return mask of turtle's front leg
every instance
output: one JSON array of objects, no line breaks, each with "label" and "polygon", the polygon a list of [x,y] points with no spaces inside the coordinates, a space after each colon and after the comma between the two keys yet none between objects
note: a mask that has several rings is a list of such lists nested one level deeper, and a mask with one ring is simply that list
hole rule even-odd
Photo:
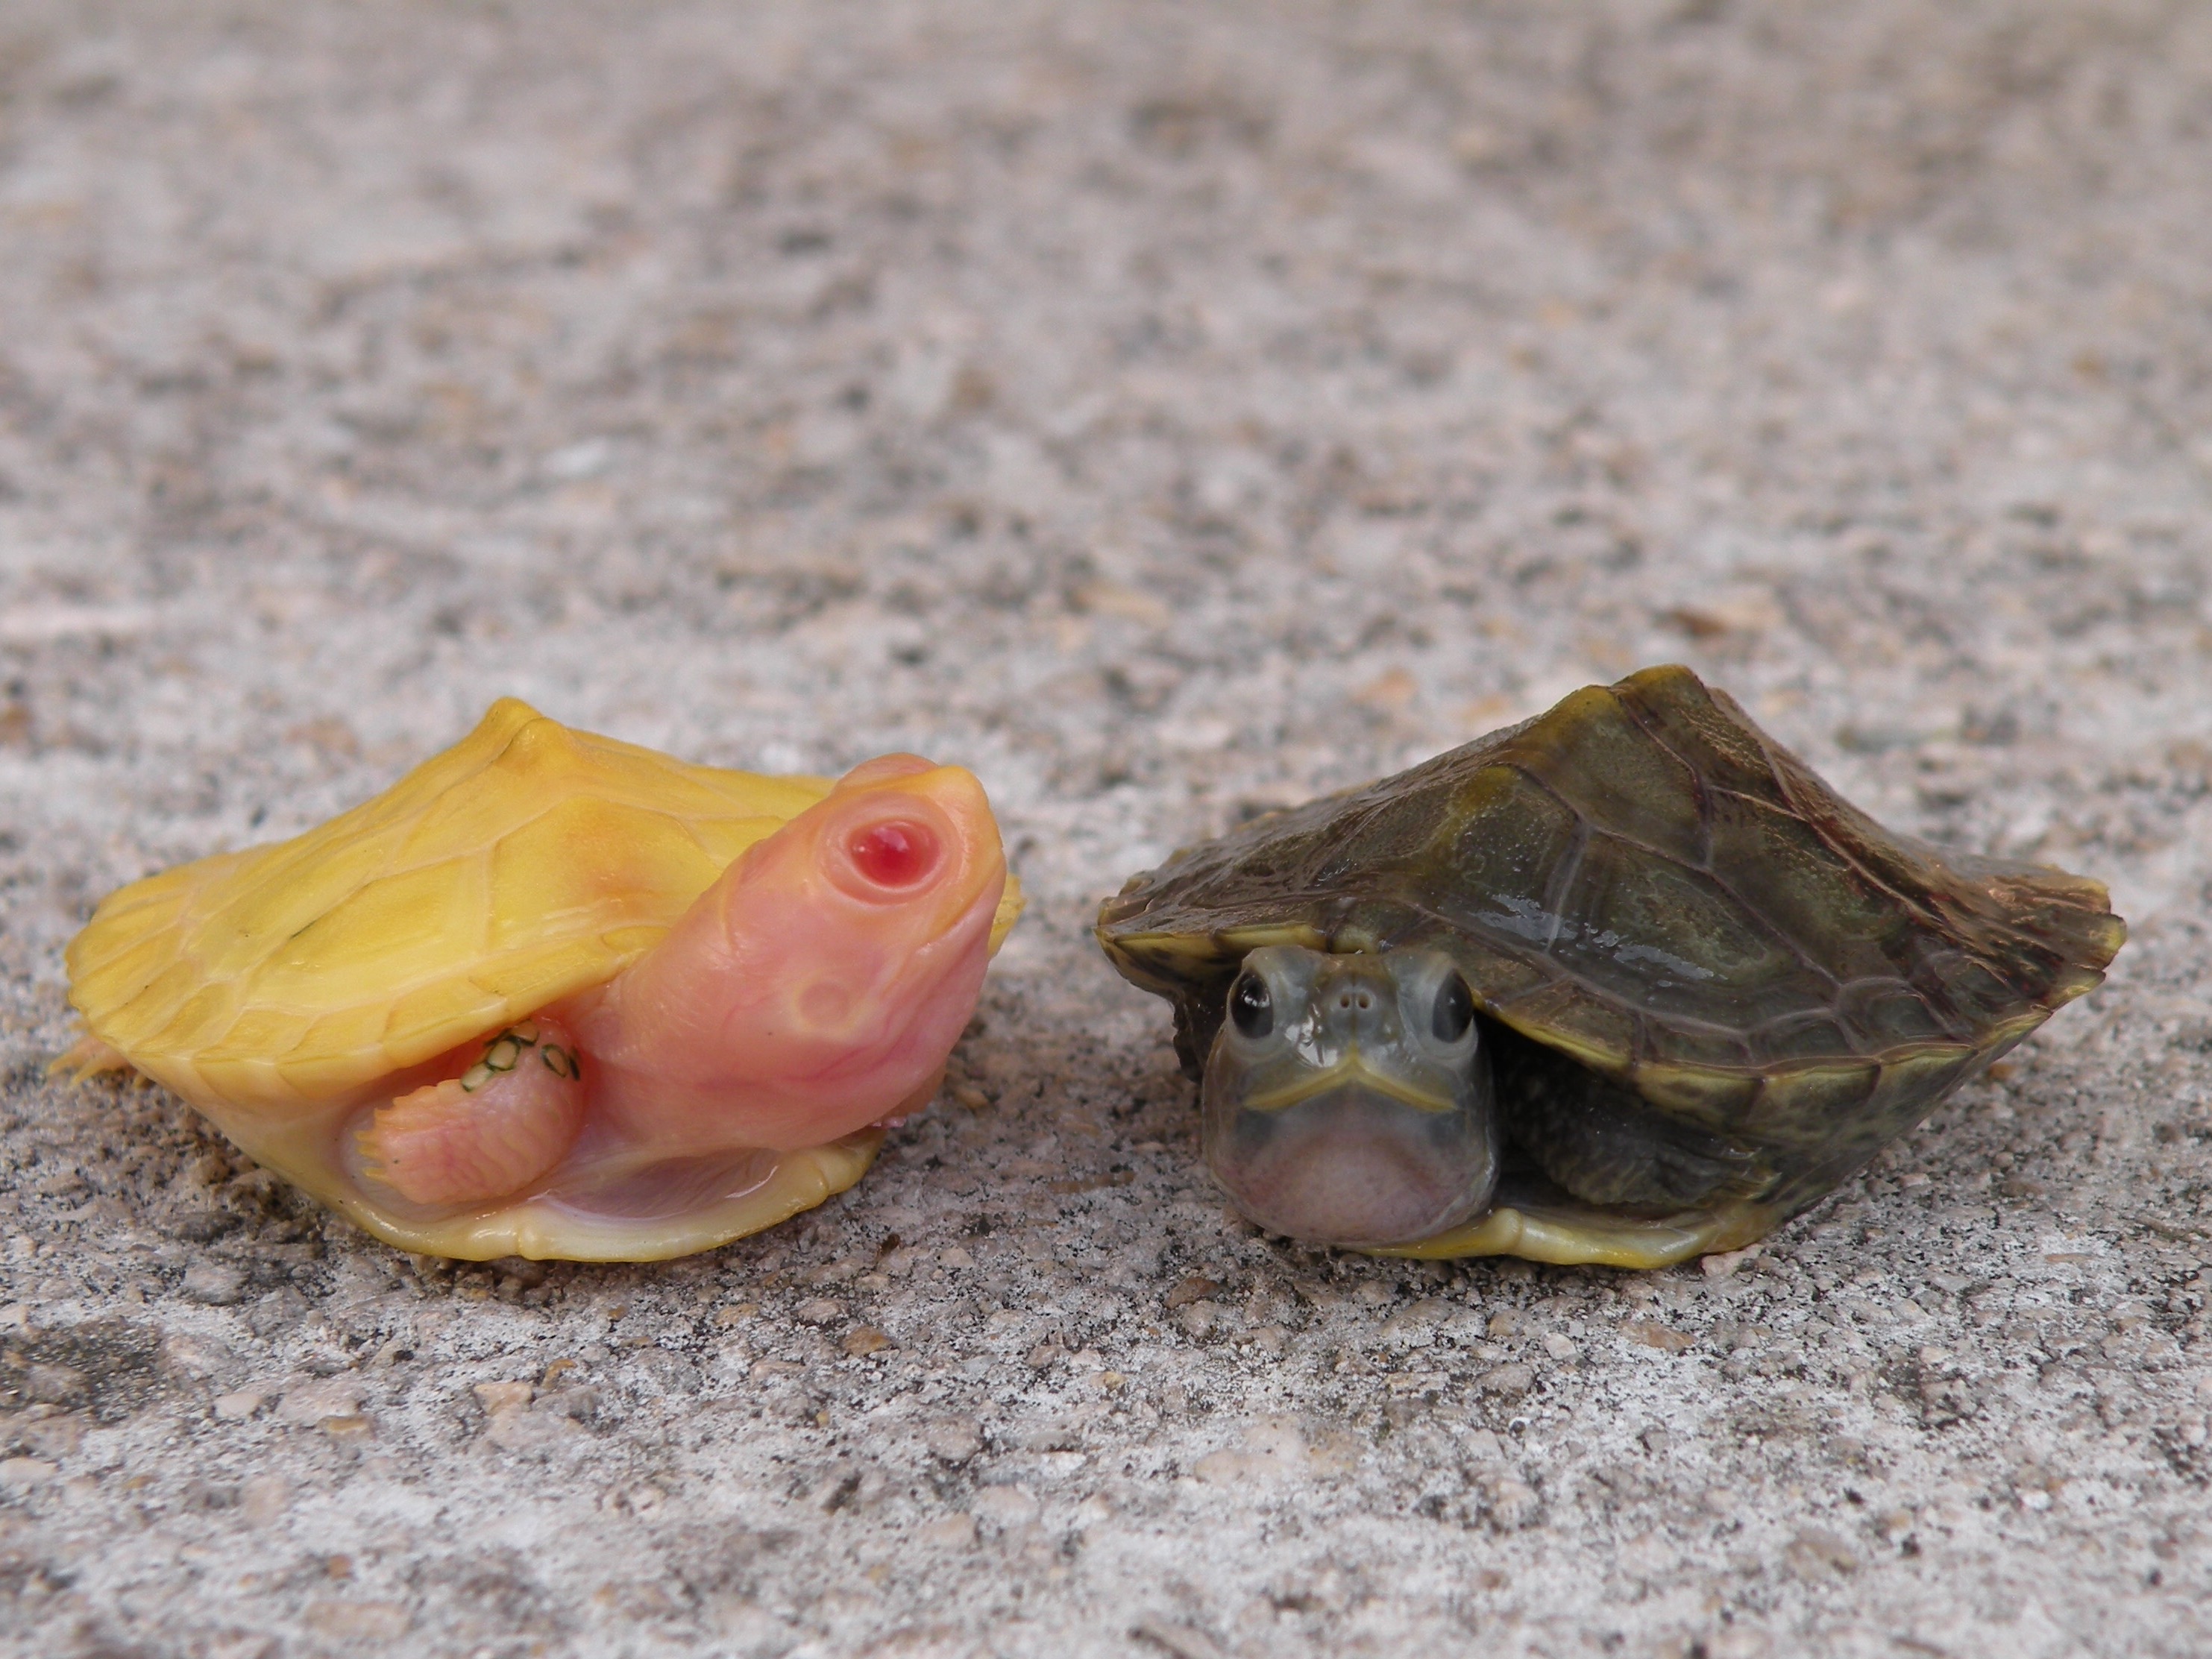
[{"label": "turtle's front leg", "polygon": [[583,1124],[587,1096],[573,1037],[562,1025],[543,1018],[510,1027],[485,1040],[477,1056],[460,1073],[397,1097],[377,1111],[360,1135],[365,1173],[416,1204],[464,1204],[507,1197],[544,1178],[566,1157]]}]

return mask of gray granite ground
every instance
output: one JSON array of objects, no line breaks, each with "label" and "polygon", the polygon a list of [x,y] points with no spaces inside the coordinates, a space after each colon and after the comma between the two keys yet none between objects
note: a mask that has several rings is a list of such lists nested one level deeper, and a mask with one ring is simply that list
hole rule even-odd
[{"label": "gray granite ground", "polygon": [[[0,1644],[38,1655],[2197,1655],[2211,1650],[2211,959],[2203,915],[2212,840],[2212,10],[2129,0],[1615,0],[1585,5],[141,3],[17,0],[0,8]],[[1872,811],[1943,842],[2047,858],[2108,878],[2135,931],[2112,982],[1750,1261],[1640,1277],[1492,1263],[1419,1268],[1282,1246],[1228,1218],[1202,1176],[1163,1016],[1088,948],[1086,917],[1124,874],[1250,809],[1373,776],[1649,660],[1698,665]],[[848,1197],[767,1236],[667,1267],[463,1267],[401,1257],[303,1206],[156,1091],[42,1082],[70,1032],[58,951],[100,893],[166,863],[294,831],[377,789],[509,691],[577,724],[726,763],[830,769],[889,747],[968,761],[989,783],[1033,896],[942,1100]]]}]

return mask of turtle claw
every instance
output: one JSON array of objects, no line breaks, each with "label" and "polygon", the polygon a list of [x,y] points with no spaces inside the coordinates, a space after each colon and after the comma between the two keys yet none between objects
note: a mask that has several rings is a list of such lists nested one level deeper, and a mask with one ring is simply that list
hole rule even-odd
[{"label": "turtle claw", "polygon": [[132,1071],[131,1062],[117,1048],[88,1033],[47,1064],[46,1076],[74,1082],[112,1071]]}]

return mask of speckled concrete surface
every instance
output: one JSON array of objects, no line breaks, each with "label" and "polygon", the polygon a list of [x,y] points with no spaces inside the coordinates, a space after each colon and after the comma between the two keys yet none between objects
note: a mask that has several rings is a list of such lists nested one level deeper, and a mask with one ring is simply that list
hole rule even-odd
[{"label": "speckled concrete surface", "polygon": [[[2212,14],[2181,1],[1476,5],[175,5],[17,0],[0,11],[0,1044],[1,1643],[39,1656],[608,1655],[2192,1655],[2212,1650],[2207,884],[2212,854]],[[1376,775],[1647,660],[1698,665],[1872,811],[1943,842],[2045,857],[2108,878],[2136,933],[2112,983],[1751,1261],[1641,1277],[1488,1263],[1417,1269],[1280,1246],[1227,1218],[1203,1176],[1162,1007],[1121,985],[1086,944],[1087,915],[1126,873],[1250,809]],[[992,787],[1035,906],[1003,957],[944,1099],[847,1199],[757,1240],[663,1268],[456,1270],[398,1255],[298,1205],[155,1091],[41,1083],[69,1033],[58,950],[101,891],[167,862],[294,831],[372,792],[510,691],[575,723],[722,763],[828,769],[895,746],[969,761]]]}]

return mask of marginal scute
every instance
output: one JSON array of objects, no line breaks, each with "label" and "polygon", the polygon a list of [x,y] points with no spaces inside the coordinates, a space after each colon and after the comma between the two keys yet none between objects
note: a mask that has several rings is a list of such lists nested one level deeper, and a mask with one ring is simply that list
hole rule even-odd
[{"label": "marginal scute", "polygon": [[1978,1050],[1961,1045],[1946,1045],[1904,1053],[1886,1060],[1869,1103],[1875,1114],[1903,1111],[1932,1098],[1976,1060]]},{"label": "marginal scute", "polygon": [[1759,1092],[1760,1079],[1754,1074],[1723,1072],[1658,1061],[1644,1061],[1635,1066],[1627,1081],[1645,1100],[1670,1113],[1716,1129],[1729,1126]]},{"label": "marginal scute", "polygon": [[1537,990],[1502,1004],[1499,1015],[1516,1029],[1613,1078],[1623,1077],[1637,1048],[1638,1023],[1632,1012],[1604,999],[1590,996],[1572,980],[1562,977]]},{"label": "marginal scute", "polygon": [[1923,953],[1920,965],[1923,979],[1939,987],[1942,996],[1948,1005],[1978,1027],[2001,1017],[2014,1005],[2015,997],[2011,987],[1994,971],[1963,951],[1941,950]]},{"label": "marginal scute", "polygon": [[1876,1061],[1778,1068],[1763,1077],[1757,1094],[1740,1119],[1737,1127],[1751,1134],[1769,1134],[1836,1118],[1859,1108],[1871,1094],[1884,1068]]},{"label": "marginal scute", "polygon": [[1644,1016],[1640,1050],[1663,1057],[1669,1061],[1705,1070],[1750,1073],[1755,1068],[1748,1042],[1735,1030],[1701,1024],[1662,1022]]},{"label": "marginal scute", "polygon": [[[1923,1116],[1942,1093],[2100,980],[2126,933],[2100,883],[2036,865],[1948,854],[1882,829],[1757,728],[1734,700],[1669,665],[1574,694],[1547,714],[1361,788],[1272,815],[1176,854],[1101,908],[1097,937],[1126,976],[1173,1000],[1186,1066],[1212,1039],[1245,940],[1285,940],[1304,927],[1370,949],[1418,946],[1452,955],[1484,1013],[1638,1093],[1649,1109],[1747,1137],[1773,1184],[1728,1212],[1623,1244],[1594,1218],[1463,1228],[1467,1250],[1570,1251],[1542,1259],[1625,1261],[1689,1247],[1735,1248],[1805,1207]],[[1498,1109],[1510,1138],[1513,1103],[1501,1094]]]},{"label": "marginal scute", "polygon": [[1827,1014],[1796,1012],[1781,1017],[1750,1031],[1746,1042],[1754,1065],[1778,1068],[1796,1059],[1815,1059],[1853,1052],[1852,1041],[1836,1019]]},{"label": "marginal scute", "polygon": [[368,1054],[380,1044],[386,1023],[386,1011],[374,1006],[364,1004],[323,1014],[303,1031],[299,1041],[286,1058]]},{"label": "marginal scute", "polygon": [[[608,948],[608,936],[592,936],[483,964],[470,976],[475,984],[509,1009],[542,1006],[567,994],[574,987],[598,983],[612,975],[641,952]],[[654,929],[653,939],[664,936],[665,929]]]},{"label": "marginal scute", "polygon": [[[172,949],[167,939],[158,931],[141,939],[120,941],[112,953],[95,965],[88,965],[76,982],[82,988],[80,994],[108,1006],[120,1006],[153,995],[157,998],[164,994],[161,979],[172,963]],[[141,912],[133,911],[130,919],[135,923]],[[189,994],[188,988],[177,994]]]},{"label": "marginal scute", "polygon": [[[160,1029],[159,1040],[161,1048],[175,1054],[206,1048],[228,1029],[234,1018],[239,996],[234,982],[204,985],[185,998]],[[164,974],[165,988],[173,976]]]},{"label": "marginal scute", "polygon": [[384,1053],[403,1066],[429,1059],[479,1033],[528,1011],[513,1006],[520,1000],[488,990],[471,979],[442,979],[393,999],[387,1015]]},{"label": "marginal scute", "polygon": [[1549,976],[1540,964],[1490,945],[1487,941],[1468,935],[1454,935],[1447,950],[1455,957],[1474,994],[1478,1005],[1489,1012],[1545,983]]},{"label": "marginal scute", "polygon": [[2102,971],[2075,964],[2064,964],[2053,980],[2050,994],[2052,1006],[2069,1001],[2094,989],[2103,981]]},{"label": "marginal scute", "polygon": [[1842,987],[1835,1003],[1840,1016],[1861,1034],[1863,1047],[1876,1053],[1949,1035],[1918,992],[1901,980],[1861,981]]},{"label": "marginal scute", "polygon": [[1327,949],[1330,940],[1322,931],[1308,925],[1230,929],[1219,935],[1216,942],[1218,950],[1240,957],[1252,951],[1271,945],[1294,945],[1311,949]]},{"label": "marginal scute", "polygon": [[1125,974],[1151,988],[1164,989],[1184,981],[1201,969],[1201,964],[1212,963],[1225,954],[1210,937],[1180,938],[1168,934],[1127,939],[1120,961]]},{"label": "marginal scute", "polygon": [[203,1064],[254,1055],[285,1056],[295,1050],[314,1022],[310,1013],[295,1008],[264,1006],[246,1009],[232,1022],[221,1043],[211,1048],[203,1056]]}]

